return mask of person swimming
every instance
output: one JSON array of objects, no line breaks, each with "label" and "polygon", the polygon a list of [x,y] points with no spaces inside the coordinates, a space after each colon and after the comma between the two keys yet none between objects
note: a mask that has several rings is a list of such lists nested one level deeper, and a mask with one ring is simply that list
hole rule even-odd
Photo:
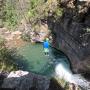
[{"label": "person swimming", "polygon": [[43,43],[43,46],[45,55],[49,56],[49,40],[50,39],[46,38]]}]

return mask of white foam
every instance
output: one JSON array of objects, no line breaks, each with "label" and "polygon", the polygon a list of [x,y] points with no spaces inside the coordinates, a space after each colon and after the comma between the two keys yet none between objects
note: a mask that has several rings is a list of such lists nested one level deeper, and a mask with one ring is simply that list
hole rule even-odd
[{"label": "white foam", "polygon": [[55,72],[56,76],[59,76],[57,77],[62,78],[68,82],[73,83],[75,83],[76,84],[74,80],[73,79],[73,75],[71,71],[70,72],[69,67],[65,68],[65,66],[61,63],[60,63],[56,65]]}]

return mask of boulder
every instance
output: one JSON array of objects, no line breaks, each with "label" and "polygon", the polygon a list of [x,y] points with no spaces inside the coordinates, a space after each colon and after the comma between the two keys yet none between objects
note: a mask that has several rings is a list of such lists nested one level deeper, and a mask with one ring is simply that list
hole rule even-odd
[{"label": "boulder", "polygon": [[47,77],[35,74],[25,71],[24,71],[18,70],[20,71],[13,71],[7,76],[8,77],[4,79],[2,86],[2,88],[8,88],[18,90],[32,90],[30,89],[35,88],[35,90],[47,90],[49,87],[49,82],[50,82],[48,78]]}]

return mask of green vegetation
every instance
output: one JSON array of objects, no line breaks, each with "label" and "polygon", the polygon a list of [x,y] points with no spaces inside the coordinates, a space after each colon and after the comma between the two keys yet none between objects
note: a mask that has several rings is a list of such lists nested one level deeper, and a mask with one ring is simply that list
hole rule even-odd
[{"label": "green vegetation", "polygon": [[3,12],[4,4],[4,0],[0,0],[0,27],[3,27],[3,19],[2,21],[3,17]]},{"label": "green vegetation", "polygon": [[[10,0],[0,0],[3,2],[0,2],[2,9],[1,8],[2,13],[1,18],[2,16],[2,20],[0,20],[1,22],[3,19],[4,26],[10,29],[14,29],[13,30],[18,26],[22,19],[27,19],[25,20],[31,24],[34,24],[38,22],[38,24],[41,19],[45,19],[49,16],[53,15],[57,21],[58,17],[61,17],[62,15],[63,10],[59,6],[60,1],[56,0],[52,1],[54,0],[28,0],[26,3],[26,1]],[[19,5],[21,6],[18,6]]]},{"label": "green vegetation", "polygon": [[42,19],[47,18],[49,16],[54,16],[55,18],[56,21],[59,17],[61,17],[63,13],[63,9],[58,6],[60,5],[56,2],[59,2],[57,0],[53,1],[54,0],[47,0],[45,3],[45,0],[31,0],[30,4],[31,2],[31,6],[27,14],[28,17],[31,23],[36,23],[36,22],[41,20]]},{"label": "green vegetation", "polygon": [[28,11],[27,15],[31,23],[37,22],[36,21],[41,19],[44,15],[45,5],[43,4],[47,4],[43,1],[45,0],[31,0],[30,2],[30,6],[31,5],[29,10]]},{"label": "green vegetation", "polygon": [[1,38],[0,39],[0,71],[7,71],[16,70],[17,68],[15,64],[14,66],[14,61],[11,60],[13,59],[10,59],[10,58],[12,54],[10,53],[11,51],[10,50],[6,48],[5,44],[5,40]]},{"label": "green vegetation", "polygon": [[5,6],[4,9],[4,16],[3,21],[4,19],[4,25],[10,29],[14,29],[16,26],[18,22],[18,20],[16,10],[14,5],[8,0],[6,0]]},{"label": "green vegetation", "polygon": [[[27,3],[26,0],[0,0],[0,27],[3,27],[1,26],[8,28],[8,30],[14,30],[18,28],[21,23],[20,24],[21,20],[23,20],[21,21],[25,20],[24,23],[28,23],[27,22],[33,27],[35,27],[31,29],[34,30],[39,30],[39,29],[41,22],[42,18],[44,21],[44,19],[46,20],[48,16],[54,16],[55,20],[57,20],[59,16],[60,18],[62,15],[63,10],[60,8],[57,2],[57,0],[27,0]],[[2,71],[5,70],[9,71],[17,68],[16,67],[13,63],[14,63],[14,62],[12,58],[10,58],[12,55],[9,49],[6,48],[5,43],[3,39],[0,39],[0,68]],[[28,40],[31,38],[26,35],[23,35],[22,38],[26,40]]]},{"label": "green vegetation", "polygon": [[63,13],[63,9],[58,7],[57,7],[54,13],[54,17],[57,21],[58,19],[59,18],[61,17]]},{"label": "green vegetation", "polygon": [[20,37],[25,41],[30,41],[30,35],[26,34],[24,34]]}]

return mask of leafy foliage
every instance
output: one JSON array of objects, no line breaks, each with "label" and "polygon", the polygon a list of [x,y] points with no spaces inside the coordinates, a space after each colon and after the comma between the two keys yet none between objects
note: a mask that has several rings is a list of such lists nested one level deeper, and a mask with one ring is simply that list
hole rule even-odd
[{"label": "leafy foliage", "polygon": [[30,4],[31,2],[31,6],[28,12],[28,15],[27,15],[31,23],[34,23],[40,20],[41,19],[47,18],[48,16],[52,16],[53,15],[56,20],[60,17],[61,17],[63,13],[63,9],[59,7],[59,4],[57,0],[52,1],[54,0],[46,0],[48,1],[42,0],[31,0]]},{"label": "leafy foliage", "polygon": [[7,0],[5,4],[4,11],[4,20],[3,18],[5,26],[11,29],[14,28],[17,24],[17,20],[18,22],[17,18],[17,14],[14,6],[12,3],[11,4],[9,0]]},{"label": "leafy foliage", "polygon": [[8,71],[15,70],[17,68],[16,65],[14,65],[15,62],[11,59],[10,58],[12,55],[13,54],[9,52],[12,52],[10,50],[6,48],[5,44],[5,40],[1,38],[0,39],[0,71]]},{"label": "leafy foliage", "polygon": [[41,15],[42,11],[41,7],[44,3],[44,1],[42,0],[30,0],[30,9],[28,11],[27,15],[30,21],[32,22],[40,18],[42,15],[42,13]]},{"label": "leafy foliage", "polygon": [[[3,6],[4,6],[3,13],[3,15],[4,25],[10,29],[12,29],[16,28],[22,17],[23,20],[23,18],[27,20],[25,21],[31,22],[29,23],[34,24],[36,23],[42,19],[47,18],[48,16],[53,14],[54,12],[54,16],[56,20],[58,16],[59,17],[62,16],[62,12],[63,10],[59,7],[58,6],[58,5],[60,1],[58,3],[58,0],[27,0],[27,3],[29,4],[25,4],[26,2],[26,1],[10,0],[4,0],[6,1]],[[16,5],[21,5],[19,6]],[[20,10],[17,10],[18,9]]]},{"label": "leafy foliage", "polygon": [[58,7],[57,7],[54,13],[54,16],[56,20],[59,20],[57,19],[61,17],[63,13],[63,9]]},{"label": "leafy foliage", "polygon": [[21,38],[25,41],[30,41],[30,35],[26,34],[22,34]]}]

